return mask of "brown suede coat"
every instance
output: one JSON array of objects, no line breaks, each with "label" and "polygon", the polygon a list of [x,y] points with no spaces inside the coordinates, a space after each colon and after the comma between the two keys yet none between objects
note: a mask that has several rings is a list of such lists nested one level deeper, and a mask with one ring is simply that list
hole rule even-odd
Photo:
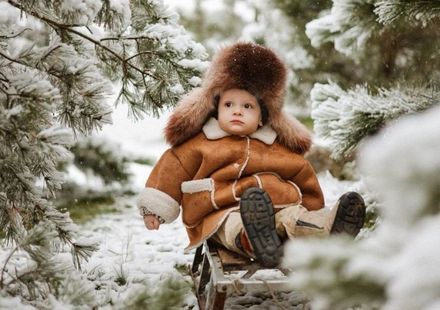
[{"label": "brown suede coat", "polygon": [[[269,126],[265,126],[250,137],[230,136],[220,130],[216,120],[212,119],[202,132],[184,143],[167,150],[153,169],[147,182],[145,196],[141,195],[142,205],[146,206],[150,205],[149,211],[164,218],[167,223],[177,218],[178,212],[169,217],[170,208],[181,206],[183,223],[185,224],[190,242],[189,249],[197,246],[216,232],[228,213],[238,207],[240,197],[244,190],[252,186],[264,188],[272,199],[275,208],[281,208],[292,205],[301,204],[309,210],[321,209],[324,205],[322,192],[312,167],[300,154],[293,152],[275,140],[277,135]],[[165,207],[160,210],[160,204]],[[161,199],[167,202],[162,204]]]}]

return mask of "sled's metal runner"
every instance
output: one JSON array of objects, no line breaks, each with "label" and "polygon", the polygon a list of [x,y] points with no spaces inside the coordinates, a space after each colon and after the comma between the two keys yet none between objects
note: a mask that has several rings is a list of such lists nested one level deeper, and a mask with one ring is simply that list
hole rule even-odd
[{"label": "sled's metal runner", "polygon": [[[269,291],[274,292],[291,290],[286,276],[271,280],[263,280],[249,278],[256,272],[264,268],[257,264],[225,249],[218,247],[214,243],[205,241],[203,245],[197,248],[191,268],[190,272],[195,285],[195,288],[200,310],[211,310],[223,309],[227,294],[234,293],[263,292]],[[234,278],[232,274],[234,272],[238,274],[243,272],[243,275]]]}]

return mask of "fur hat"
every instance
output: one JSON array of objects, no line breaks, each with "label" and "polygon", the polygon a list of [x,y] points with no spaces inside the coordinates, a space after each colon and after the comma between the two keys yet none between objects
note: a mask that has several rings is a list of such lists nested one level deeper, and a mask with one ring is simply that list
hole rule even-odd
[{"label": "fur hat", "polygon": [[181,99],[169,119],[165,131],[166,140],[173,146],[180,144],[199,133],[207,119],[215,108],[214,100],[216,96],[229,89],[234,88],[246,89],[252,93],[259,99],[263,101],[268,111],[268,122],[277,134],[277,141],[295,152],[302,154],[310,148],[311,138],[309,131],[296,119],[285,114],[282,110],[285,94],[287,70],[285,64],[273,51],[266,47],[252,43],[237,43],[222,49],[214,56],[210,67],[203,78],[202,87],[194,89]]}]

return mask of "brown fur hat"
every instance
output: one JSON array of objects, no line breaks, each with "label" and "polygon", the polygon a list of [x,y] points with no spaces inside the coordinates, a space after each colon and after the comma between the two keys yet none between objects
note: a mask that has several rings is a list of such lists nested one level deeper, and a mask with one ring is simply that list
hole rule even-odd
[{"label": "brown fur hat", "polygon": [[193,90],[181,99],[176,108],[171,115],[165,130],[166,141],[174,146],[182,143],[199,133],[211,112],[215,109],[214,98],[230,88],[239,88],[248,90],[266,105],[269,114],[268,122],[277,134],[277,140],[293,151],[302,154],[310,148],[311,142],[310,132],[297,120],[283,113],[282,110],[285,94],[287,70],[285,64],[273,51],[266,47],[252,43],[237,43],[222,49],[214,56],[210,67],[204,76],[202,86]]}]

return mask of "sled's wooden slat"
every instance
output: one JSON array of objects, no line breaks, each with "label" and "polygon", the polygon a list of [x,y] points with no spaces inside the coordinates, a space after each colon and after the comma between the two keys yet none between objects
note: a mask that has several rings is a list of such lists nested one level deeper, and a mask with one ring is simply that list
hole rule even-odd
[{"label": "sled's wooden slat", "polygon": [[223,248],[219,247],[217,249],[218,253],[223,265],[223,267],[236,266],[244,266],[248,265],[253,262],[251,260],[241,256],[240,255]]}]

